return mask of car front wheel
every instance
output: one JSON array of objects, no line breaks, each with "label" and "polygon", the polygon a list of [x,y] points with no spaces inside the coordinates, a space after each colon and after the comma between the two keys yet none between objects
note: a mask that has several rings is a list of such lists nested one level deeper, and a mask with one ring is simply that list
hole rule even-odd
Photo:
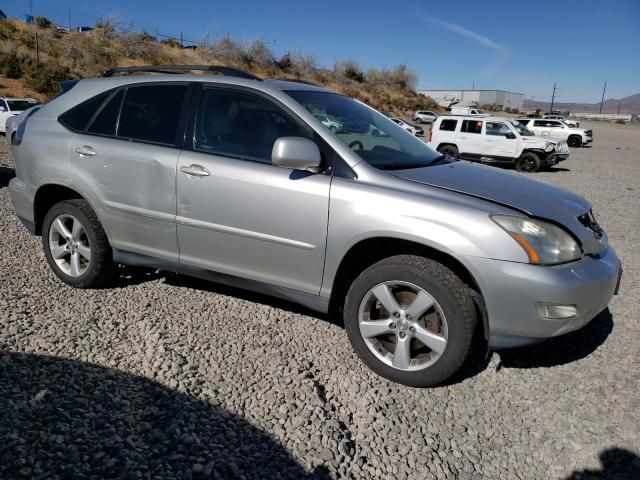
[{"label": "car front wheel", "polygon": [[44,251],[47,260],[54,273],[64,282],[77,288],[96,288],[111,279],[115,271],[115,266],[112,261],[112,252],[105,233],[100,224],[97,217],[87,202],[79,198],[58,203],[49,210],[44,218],[42,236]]},{"label": "car front wheel", "polygon": [[366,365],[378,374],[392,381],[415,387],[433,386],[443,382],[459,370],[469,355],[476,324],[476,314],[472,299],[462,281],[450,270],[442,264],[426,258],[409,255],[400,255],[387,258],[371,266],[358,276],[350,288],[345,302],[344,317],[347,333],[354,350]]},{"label": "car front wheel", "polygon": [[568,138],[567,142],[569,147],[581,147],[582,143],[582,139],[578,136],[577,135],[573,135]]}]

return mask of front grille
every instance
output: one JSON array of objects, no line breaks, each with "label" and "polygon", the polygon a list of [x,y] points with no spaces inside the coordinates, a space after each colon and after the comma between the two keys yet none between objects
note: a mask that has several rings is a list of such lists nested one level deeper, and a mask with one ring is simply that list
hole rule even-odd
[{"label": "front grille", "polygon": [[569,148],[568,147],[567,142],[563,141],[557,144],[556,149],[557,153],[567,153],[569,152]]},{"label": "front grille", "polygon": [[599,240],[603,237],[604,232],[597,222],[593,213],[591,209],[589,211],[578,217],[579,222],[593,233],[594,237]]}]

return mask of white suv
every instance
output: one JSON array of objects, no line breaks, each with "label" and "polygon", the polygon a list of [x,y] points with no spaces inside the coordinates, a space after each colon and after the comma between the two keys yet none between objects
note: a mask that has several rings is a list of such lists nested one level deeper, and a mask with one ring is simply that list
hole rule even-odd
[{"label": "white suv", "polygon": [[440,152],[458,158],[485,163],[494,163],[513,164],[518,171],[537,172],[540,168],[554,165],[568,158],[569,150],[566,142],[536,136],[518,121],[501,117],[453,116],[440,116],[434,124],[429,137],[429,145]]},{"label": "white suv", "polygon": [[562,121],[543,118],[544,119],[518,118],[519,122],[537,135],[562,140],[566,140],[569,146],[574,147],[580,147],[593,141],[593,135],[592,130],[588,130],[571,127]]},{"label": "white suv", "polygon": [[6,132],[6,123],[9,118],[15,116],[32,107],[38,105],[38,102],[32,98],[10,98],[4,97],[0,99],[0,132]]}]

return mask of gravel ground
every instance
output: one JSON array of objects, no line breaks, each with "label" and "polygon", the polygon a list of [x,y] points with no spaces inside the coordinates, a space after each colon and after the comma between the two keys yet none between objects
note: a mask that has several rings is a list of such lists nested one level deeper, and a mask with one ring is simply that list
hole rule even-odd
[{"label": "gravel ground", "polygon": [[638,339],[640,335],[640,128],[636,125],[594,124],[595,146],[576,150],[558,169],[534,175],[587,196],[625,266],[622,289],[609,308],[581,331],[532,347],[492,354],[486,362],[479,362],[447,386],[426,390],[412,389],[387,382],[371,373],[353,354],[340,324],[284,302],[177,275],[123,268],[121,278],[109,288],[93,291],[73,290],[56,280],[46,264],[39,238],[29,236],[14,215],[6,186],[14,167],[3,138],[0,144],[0,401],[0,478],[115,478],[354,478],[477,479],[481,478],[640,479],[640,379]]}]

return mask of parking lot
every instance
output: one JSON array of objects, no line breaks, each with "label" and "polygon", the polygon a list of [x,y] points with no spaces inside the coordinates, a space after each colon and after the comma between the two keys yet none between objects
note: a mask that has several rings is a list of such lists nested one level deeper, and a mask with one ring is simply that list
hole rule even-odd
[{"label": "parking lot", "polygon": [[571,150],[570,158],[552,170],[530,175],[587,196],[624,265],[621,291],[608,308],[582,330],[538,345],[480,356],[447,386],[420,390],[397,385],[377,377],[357,359],[339,322],[286,302],[173,274],[126,268],[109,288],[89,291],[71,289],[56,279],[45,261],[39,237],[31,237],[15,217],[6,186],[13,173],[13,162],[4,138],[0,138],[0,478],[93,475],[97,478],[298,478],[533,479],[640,478],[640,124],[582,123],[594,131],[594,146]]}]

